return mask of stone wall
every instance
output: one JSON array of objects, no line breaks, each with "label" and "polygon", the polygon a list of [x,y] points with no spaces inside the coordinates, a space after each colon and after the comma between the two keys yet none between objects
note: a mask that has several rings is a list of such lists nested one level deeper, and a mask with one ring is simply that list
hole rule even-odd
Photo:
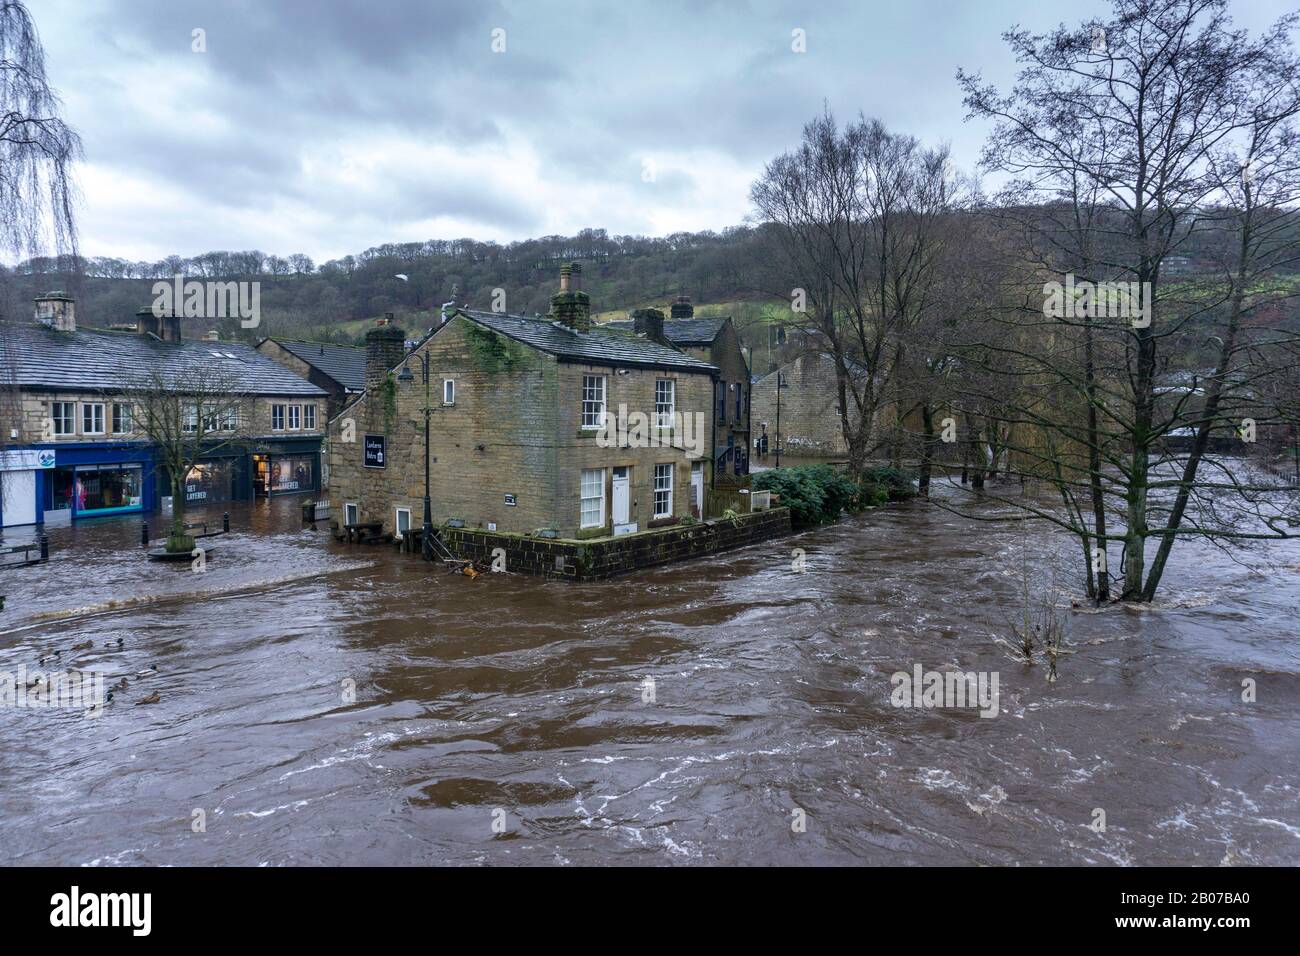
[{"label": "stone wall", "polygon": [[791,530],[789,509],[775,508],[770,510],[742,516],[735,521],[721,520],[663,528],[635,534],[589,541],[550,539],[487,532],[474,529],[443,529],[440,535],[451,551],[461,558],[491,563],[494,549],[505,550],[506,571],[571,580],[589,580],[605,578],[648,567],[710,555],[789,534]]}]

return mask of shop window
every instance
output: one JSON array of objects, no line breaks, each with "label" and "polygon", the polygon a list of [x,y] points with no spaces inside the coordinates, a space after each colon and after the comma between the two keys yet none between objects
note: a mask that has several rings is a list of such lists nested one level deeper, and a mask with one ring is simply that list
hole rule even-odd
[{"label": "shop window", "polygon": [[140,509],[142,501],[142,465],[109,465],[97,467],[77,468],[75,476],[75,495],[77,511],[82,514],[109,513]]},{"label": "shop window", "polygon": [[232,485],[232,462],[228,459],[197,462],[189,471],[184,482],[185,498],[187,503],[217,502],[230,500]]},{"label": "shop window", "polygon": [[270,489],[271,493],[289,493],[301,491],[312,490],[314,485],[314,456],[293,456],[273,459],[270,464],[271,482]]}]

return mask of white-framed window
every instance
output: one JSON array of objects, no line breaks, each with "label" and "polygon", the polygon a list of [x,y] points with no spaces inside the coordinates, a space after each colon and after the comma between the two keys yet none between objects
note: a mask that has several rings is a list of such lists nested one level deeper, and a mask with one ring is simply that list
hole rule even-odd
[{"label": "white-framed window", "polygon": [[298,405],[288,405],[288,430],[301,430],[302,406]]},{"label": "white-framed window", "polygon": [[672,428],[674,423],[675,397],[675,381],[662,379],[655,382],[655,403],[656,423],[658,428]]},{"label": "white-framed window", "polygon": [[603,527],[605,523],[605,469],[583,469],[581,473],[581,497],[580,524],[581,528]]},{"label": "white-framed window", "polygon": [[239,425],[239,406],[233,402],[224,406],[220,412],[220,428],[224,431],[236,431]]},{"label": "white-framed window", "polygon": [[187,404],[183,410],[182,432],[189,434],[196,433],[198,429],[199,417],[199,410],[197,404]]},{"label": "white-framed window", "polygon": [[112,433],[117,434],[126,434],[132,430],[132,420],[131,405],[127,403],[114,403],[112,407]]},{"label": "white-framed window", "polygon": [[303,406],[303,428],[306,430],[315,430],[317,426],[317,410],[315,404],[308,404]]},{"label": "white-framed window", "polygon": [[598,375],[583,375],[582,413],[582,429],[598,429],[604,425],[606,410],[606,377]]},{"label": "white-framed window", "polygon": [[282,404],[272,404],[272,425],[272,430],[284,430],[285,426],[286,412],[286,406]]},{"label": "white-framed window", "polygon": [[655,464],[654,479],[654,518],[670,517],[673,512],[673,480],[674,464]]},{"label": "white-framed window", "polygon": [[395,508],[395,534],[400,539],[405,537],[410,530],[411,524],[411,510],[408,508]]},{"label": "white-framed window", "polygon": [[75,434],[75,403],[69,402],[51,402],[51,418],[54,435],[70,435]]},{"label": "white-framed window", "polygon": [[443,379],[443,393],[442,404],[445,406],[451,406],[455,404],[455,381],[452,379]]},{"label": "white-framed window", "polygon": [[82,433],[88,435],[105,434],[105,403],[82,403]]},{"label": "white-framed window", "polygon": [[354,502],[347,502],[344,506],[344,524],[351,526],[359,523],[359,504]]}]

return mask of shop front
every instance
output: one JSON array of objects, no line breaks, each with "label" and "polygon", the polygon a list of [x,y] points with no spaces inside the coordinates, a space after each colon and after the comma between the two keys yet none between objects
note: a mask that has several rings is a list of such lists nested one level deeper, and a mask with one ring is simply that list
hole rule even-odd
[{"label": "shop front", "polygon": [[242,452],[233,452],[226,455],[216,455],[198,460],[190,469],[183,484],[185,497],[185,503],[187,507],[249,499],[247,456]]},{"label": "shop front", "polygon": [[35,449],[0,450],[0,526],[13,527],[38,524],[40,517],[38,502],[39,476],[54,467],[55,457],[53,450]]},{"label": "shop front", "polygon": [[317,492],[320,488],[320,440],[315,439],[296,442],[285,442],[266,445],[252,456],[254,489],[257,496],[266,497]]},{"label": "shop front", "polygon": [[157,495],[153,456],[149,446],[62,446],[54,450],[55,466],[43,473],[43,486],[38,493],[44,509],[43,519],[48,523],[149,511],[157,504]]}]

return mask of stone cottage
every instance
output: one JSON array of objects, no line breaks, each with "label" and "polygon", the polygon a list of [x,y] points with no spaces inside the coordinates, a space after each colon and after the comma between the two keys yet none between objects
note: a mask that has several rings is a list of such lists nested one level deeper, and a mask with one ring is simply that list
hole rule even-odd
[{"label": "stone cottage", "polygon": [[662,314],[645,333],[591,325],[589,296],[581,290],[581,268],[576,264],[561,267],[561,284],[546,318],[456,308],[407,353],[402,330],[383,322],[367,332],[366,390],[330,422],[331,473],[329,496],[335,526],[378,523],[384,532],[402,536],[421,527],[427,462],[433,524],[572,539],[623,535],[702,515],[705,489],[710,486],[714,435],[710,418],[718,369],[673,347],[662,334]]},{"label": "stone cottage", "polygon": [[[713,365],[719,370],[714,396],[715,470],[719,480],[724,476],[738,477],[749,473],[751,402],[751,373],[734,320],[729,316],[694,318],[694,309],[687,296],[681,295],[671,304],[669,320],[663,322],[663,334],[668,343],[691,356]],[[628,329],[644,334],[655,310],[636,310],[631,321],[608,322],[606,327]]]}]

